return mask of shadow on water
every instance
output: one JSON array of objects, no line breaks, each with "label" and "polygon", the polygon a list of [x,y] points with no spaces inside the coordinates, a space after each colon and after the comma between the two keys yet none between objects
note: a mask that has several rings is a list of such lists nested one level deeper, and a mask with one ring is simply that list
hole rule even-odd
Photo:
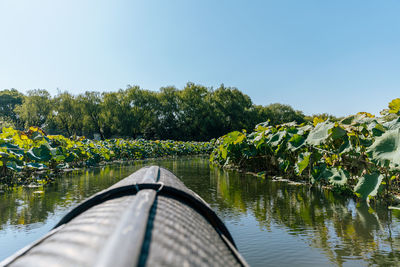
[{"label": "shadow on water", "polygon": [[283,182],[273,182],[234,172],[230,172],[209,166],[207,158],[184,158],[164,160],[139,162],[132,164],[110,166],[67,174],[54,183],[36,188],[28,188],[16,187],[0,193],[0,260],[43,235],[73,206],[93,194],[108,187],[143,166],[151,164],[157,164],[167,168],[180,177],[187,186],[198,194],[214,208],[227,224],[237,242],[239,248],[250,264],[256,266],[280,264],[298,263],[300,265],[329,263],[341,266],[365,264],[388,265],[400,265],[400,211],[392,211],[381,205],[369,207],[365,204],[358,204],[351,199],[336,196],[331,192],[302,185],[294,185]]}]

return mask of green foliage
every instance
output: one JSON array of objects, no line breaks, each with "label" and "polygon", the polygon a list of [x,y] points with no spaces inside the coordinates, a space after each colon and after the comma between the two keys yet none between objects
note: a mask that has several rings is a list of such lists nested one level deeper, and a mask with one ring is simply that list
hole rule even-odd
[{"label": "green foliage", "polygon": [[329,136],[329,130],[333,129],[334,124],[328,121],[326,122],[318,123],[315,128],[311,130],[307,137],[306,142],[309,145],[316,145],[316,146],[320,145],[326,141],[324,140],[327,140]]},{"label": "green foliage", "polygon": [[297,167],[296,172],[300,175],[301,175],[303,171],[307,168],[310,162],[310,159],[311,153],[307,152],[300,154],[298,156],[299,159],[296,166]]},{"label": "green foliage", "polygon": [[400,98],[397,98],[393,100],[389,103],[389,113],[393,113],[399,115],[400,115]]},{"label": "green foliage", "polygon": [[0,91],[0,119],[1,117],[0,123],[4,125],[6,121],[9,125],[19,125],[20,121],[17,115],[14,111],[15,108],[19,105],[21,105],[24,99],[24,95],[19,92],[15,89],[10,89],[12,90],[6,90]]},{"label": "green foliage", "polygon": [[68,136],[79,135],[79,129],[82,129],[84,120],[83,118],[83,104],[79,101],[72,95],[67,92],[63,92],[65,93],[60,93],[52,99],[53,105],[53,110],[50,115],[49,128],[54,128],[58,129],[63,132]]},{"label": "green foliage", "polygon": [[0,117],[0,130],[1,130],[5,127],[15,127],[15,125],[6,117]]},{"label": "green foliage", "polygon": [[333,185],[339,186],[343,186],[346,185],[348,178],[348,174],[347,172],[337,168],[326,168],[321,174],[319,177],[319,179],[324,179],[328,181]]},{"label": "green foliage", "polygon": [[313,122],[315,126],[315,124],[316,120],[318,122],[322,122],[328,120],[335,122],[340,120],[342,118],[339,118],[327,113],[323,113],[321,114],[314,114],[310,116],[305,116],[304,118],[306,121]]},{"label": "green foliage", "polygon": [[393,130],[389,130],[381,136],[376,138],[374,143],[369,147],[367,151],[370,157],[374,162],[380,166],[389,166],[393,168],[398,168],[400,164],[400,128]]},{"label": "green foliage", "polygon": [[16,114],[17,114],[22,122],[24,122],[25,127],[29,127],[29,126],[33,125],[41,127],[44,127],[46,123],[52,109],[52,106],[50,94],[45,90],[36,89],[38,90],[32,90],[28,91],[28,95],[24,99],[21,105],[17,106],[15,109]]},{"label": "green foliage", "polygon": [[[210,160],[215,163],[249,170],[253,172],[265,171],[269,175],[277,175],[292,179],[308,179],[312,183],[319,183],[326,184],[346,190],[351,190],[364,200],[378,195],[381,190],[377,190],[383,185],[389,190],[391,185],[397,183],[400,175],[400,117],[388,122],[384,118],[376,118],[367,112],[361,112],[355,115],[347,117],[338,122],[316,118],[312,121],[300,124],[295,122],[272,126],[268,122],[257,125],[252,133],[233,132],[220,137],[216,142],[216,147],[212,152]],[[394,108],[396,101],[392,101],[389,107]],[[384,181],[383,177],[393,177]]]},{"label": "green foliage", "polygon": [[73,95],[66,92],[60,92],[52,98],[46,90],[30,90],[26,96],[13,89],[0,91],[0,126],[13,126],[19,130],[34,125],[40,127],[50,134],[61,134],[68,137],[84,135],[93,138],[98,135],[102,140],[117,137],[132,138],[186,140],[206,141],[215,138],[232,131],[251,130],[258,123],[268,120],[275,124],[288,122],[294,120],[300,123],[304,121],[304,115],[299,111],[295,111],[291,106],[280,104],[272,104],[265,107],[254,105],[249,97],[236,88],[221,86],[215,89],[188,82],[181,91],[173,86],[161,88],[159,92],[151,91],[142,89],[138,86],[129,86],[116,92],[101,92],[90,91],[77,95]]},{"label": "green foliage", "polygon": [[102,111],[102,98],[100,92],[85,92],[85,94],[79,96],[77,100],[80,104],[83,115],[84,129],[86,130],[90,130],[94,133],[100,134],[102,140],[105,140],[104,134],[103,119],[101,111]]},{"label": "green foliage", "polygon": [[59,169],[90,166],[96,165],[102,162],[110,162],[116,160],[132,160],[148,158],[181,155],[190,155],[208,153],[212,150],[212,143],[206,142],[160,141],[161,140],[151,141],[140,139],[135,140],[117,139],[109,139],[102,141],[90,140],[83,137],[73,139],[65,137],[61,135],[46,135],[44,131],[37,127],[30,127],[28,131],[24,132],[10,128],[4,128],[0,134],[0,178],[14,177],[16,173],[20,173],[24,175],[29,175],[32,171],[43,170],[47,170],[56,173]]},{"label": "green foliage", "polygon": [[270,123],[274,125],[291,122],[294,121],[298,123],[302,123],[305,121],[305,117],[303,113],[300,111],[294,110],[291,106],[283,104],[278,103],[274,103],[264,107],[259,107],[259,111],[258,111],[261,115],[263,117],[269,119]]},{"label": "green foliage", "polygon": [[361,177],[360,178],[354,190],[362,199],[366,199],[370,196],[373,197],[377,195],[378,191],[382,184],[383,179],[383,175],[377,172],[375,172],[371,174],[366,174]]}]

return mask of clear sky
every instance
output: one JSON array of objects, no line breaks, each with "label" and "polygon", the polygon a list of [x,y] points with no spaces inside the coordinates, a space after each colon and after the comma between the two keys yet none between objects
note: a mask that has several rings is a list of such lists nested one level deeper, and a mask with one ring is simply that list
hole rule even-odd
[{"label": "clear sky", "polygon": [[23,92],[30,89],[43,88],[55,95],[58,89],[78,94],[87,90],[112,91],[131,85],[138,85],[145,89],[156,90],[163,86],[174,85],[181,89],[188,81],[215,88],[221,84],[236,87],[251,97],[254,103],[265,105],[277,102],[291,105],[307,114],[327,112],[339,116],[365,111],[376,113],[385,108],[390,100],[400,96],[400,0],[337,0],[333,1],[307,0],[246,1],[242,0],[141,0],[0,0],[0,89],[15,88]]}]

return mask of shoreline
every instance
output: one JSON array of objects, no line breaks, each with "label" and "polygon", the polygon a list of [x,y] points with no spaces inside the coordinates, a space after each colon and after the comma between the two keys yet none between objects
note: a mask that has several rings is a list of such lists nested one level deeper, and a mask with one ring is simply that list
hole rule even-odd
[{"label": "shoreline", "polygon": [[[142,161],[160,160],[164,160],[176,158],[204,157],[209,157],[209,154],[200,153],[202,154],[182,155],[171,155],[159,157],[155,157],[139,159],[128,159],[130,160],[119,159],[111,161],[102,161],[92,166],[87,166],[71,168],[62,168],[55,172],[50,169],[40,170],[31,172],[29,177],[25,177],[22,175],[19,177],[9,177],[9,179],[24,179],[25,181],[18,183],[6,183],[2,181],[8,179],[4,177],[0,177],[0,190],[5,188],[18,187],[37,187],[44,184],[50,183],[59,178],[64,174],[69,173],[76,171],[90,170],[92,169],[110,165],[116,165],[131,164],[135,162]],[[31,176],[45,174],[44,179],[40,179],[40,177],[33,177]],[[33,180],[27,180],[31,178]]]},{"label": "shoreline", "polygon": [[[284,178],[281,176],[266,176],[264,172],[258,172],[247,171],[234,166],[221,166],[214,163],[209,163],[212,165],[226,170],[235,171],[246,175],[250,175],[260,179],[266,179],[270,180],[274,182],[285,182],[291,185],[300,185],[307,186],[311,188],[314,187],[318,187],[324,190],[328,190],[332,192],[338,193],[339,195],[351,197],[353,199],[358,202],[362,200],[355,195],[351,194],[345,191],[342,192],[338,191],[334,191],[334,186],[330,185],[314,185],[305,179],[300,178],[300,179],[295,181],[288,178]],[[391,192],[388,193],[389,198],[373,198],[365,200],[367,204],[381,202],[388,206],[388,209],[400,209],[400,194]],[[346,192],[346,194],[342,193]]]}]

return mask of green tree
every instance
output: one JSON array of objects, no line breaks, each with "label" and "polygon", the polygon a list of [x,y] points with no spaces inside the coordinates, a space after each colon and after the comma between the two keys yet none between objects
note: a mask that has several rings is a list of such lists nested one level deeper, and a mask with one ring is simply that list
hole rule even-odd
[{"label": "green tree", "polygon": [[269,118],[271,126],[272,125],[276,125],[280,124],[294,121],[298,123],[301,123],[305,121],[304,116],[305,118],[304,114],[300,111],[295,110],[289,105],[282,104],[278,103],[274,103],[267,106],[263,108],[263,110],[261,113],[262,116],[265,116],[265,121]]},{"label": "green tree", "polygon": [[133,137],[142,137],[151,138],[155,136],[156,132],[157,114],[158,104],[157,93],[155,92],[140,89],[138,86],[129,86],[126,91],[126,95],[130,108],[130,115],[132,118],[132,123],[129,127]]},{"label": "green tree", "polygon": [[2,117],[2,121],[7,121],[12,125],[16,125],[21,126],[20,123],[19,117],[17,115],[13,110],[17,107],[15,106],[21,105],[24,99],[24,95],[15,89],[6,90],[8,89],[0,91],[0,117]]},{"label": "green tree", "polygon": [[104,120],[101,113],[103,108],[102,106],[103,100],[101,94],[98,92],[91,91],[93,92],[88,91],[83,94],[79,95],[77,99],[82,111],[83,118],[84,130],[87,134],[92,135],[90,134],[98,133],[103,141],[105,138],[103,129],[104,127]]},{"label": "green tree", "polygon": [[182,133],[181,139],[190,140],[205,140],[210,136],[208,130],[209,119],[212,115],[212,107],[209,100],[210,98],[210,92],[206,87],[192,83],[188,83],[183,90],[179,92],[180,96],[179,101],[180,99],[179,108],[180,112],[178,117],[179,123],[179,127]]},{"label": "green tree", "polygon": [[179,105],[181,101],[179,91],[175,87],[171,86],[161,88],[159,93],[157,94],[159,106],[156,110],[157,112],[157,121],[156,128],[157,136],[162,139],[172,139],[176,140],[180,139],[183,133],[180,127],[179,128],[180,122],[179,120],[181,115]]},{"label": "green tree", "polygon": [[132,130],[135,125],[134,116],[133,118],[130,103],[126,90],[120,90],[117,92],[109,92],[103,94],[103,102],[102,106],[103,108],[102,112],[104,120],[104,124],[107,125],[106,134],[108,137],[113,136],[130,137],[134,136]]},{"label": "green tree", "polygon": [[252,125],[251,120],[249,120],[252,104],[250,97],[244,94],[236,88],[224,87],[223,83],[219,88],[212,93],[212,102],[215,106],[214,111],[214,121],[219,130],[213,137],[218,137],[229,132],[236,130],[240,130],[245,129],[250,130],[255,125]]},{"label": "green tree", "polygon": [[50,94],[46,90],[42,89],[36,89],[34,90],[29,90],[21,105],[16,106],[15,111],[17,115],[25,127],[34,126],[38,126],[42,128],[46,128],[46,123],[52,109],[51,98]]},{"label": "green tree", "polygon": [[304,119],[308,121],[313,122],[314,118],[316,118],[316,117],[324,120],[328,120],[328,119],[335,122],[340,120],[343,119],[339,117],[339,118],[333,115],[326,113],[322,113],[318,114],[314,114],[310,116],[305,116]]},{"label": "green tree", "polygon": [[222,85],[215,90],[207,87],[189,82],[180,90],[172,86],[161,88],[159,92],[144,90],[137,86],[129,86],[116,92],[88,92],[75,96],[67,92],[60,93],[52,99],[46,90],[30,90],[26,97],[15,89],[0,91],[0,117],[4,125],[22,125],[29,126],[34,125],[46,128],[49,133],[62,133],[70,136],[83,134],[89,136],[97,132],[103,139],[112,136],[155,139],[198,140],[203,141],[218,137],[235,130],[250,130],[258,123],[270,120],[272,124],[279,124],[292,121],[303,122],[305,117],[303,113],[295,110],[290,106],[277,103],[265,107],[254,105],[249,97],[236,88]]},{"label": "green tree", "polygon": [[74,96],[67,92],[59,93],[53,100],[53,111],[50,117],[56,128],[61,130],[69,136],[81,134],[82,126],[83,128],[82,113],[82,108],[78,101]]}]

